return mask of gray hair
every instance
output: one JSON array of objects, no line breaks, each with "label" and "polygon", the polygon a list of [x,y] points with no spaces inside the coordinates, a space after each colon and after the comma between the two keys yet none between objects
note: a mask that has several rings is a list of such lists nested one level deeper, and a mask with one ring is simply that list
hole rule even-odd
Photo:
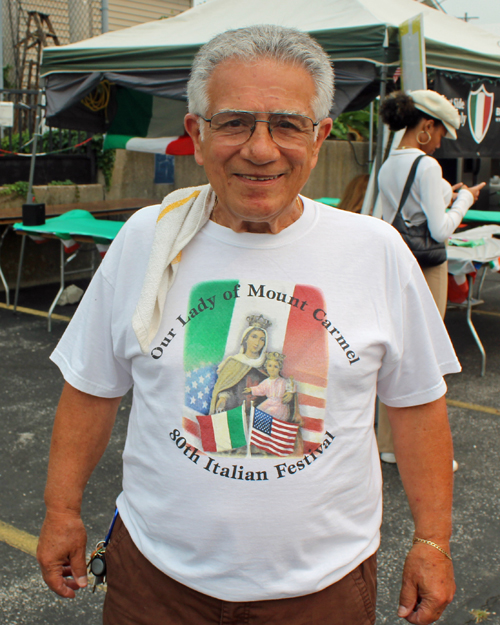
[{"label": "gray hair", "polygon": [[334,91],[334,73],[330,60],[320,45],[310,36],[297,30],[274,25],[257,25],[228,31],[213,38],[199,50],[194,60],[187,88],[189,113],[205,116],[208,114],[208,83],[213,72],[218,65],[228,59],[239,59],[247,61],[259,58],[265,58],[301,66],[310,74],[315,84],[316,92],[311,102],[316,121],[327,117],[331,108]]}]

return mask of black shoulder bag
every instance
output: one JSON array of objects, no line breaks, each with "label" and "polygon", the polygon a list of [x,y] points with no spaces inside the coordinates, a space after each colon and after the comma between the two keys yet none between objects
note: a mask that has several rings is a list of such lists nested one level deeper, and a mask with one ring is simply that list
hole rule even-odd
[{"label": "black shoulder bag", "polygon": [[417,226],[407,225],[402,216],[401,212],[403,207],[407,200],[410,190],[415,178],[417,168],[420,161],[425,155],[419,155],[413,163],[404,188],[399,206],[392,224],[397,229],[415,257],[421,267],[427,267],[439,265],[446,261],[446,250],[444,242],[437,242],[431,236],[428,226],[427,220],[423,223]]}]

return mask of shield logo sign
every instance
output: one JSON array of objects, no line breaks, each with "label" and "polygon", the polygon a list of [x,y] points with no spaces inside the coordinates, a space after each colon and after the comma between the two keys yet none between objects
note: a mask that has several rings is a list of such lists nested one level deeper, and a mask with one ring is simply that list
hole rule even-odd
[{"label": "shield logo sign", "polygon": [[470,92],[468,100],[468,117],[469,125],[472,136],[476,143],[481,143],[485,137],[488,131],[492,117],[494,101],[494,94],[486,91],[483,84],[478,90]]}]

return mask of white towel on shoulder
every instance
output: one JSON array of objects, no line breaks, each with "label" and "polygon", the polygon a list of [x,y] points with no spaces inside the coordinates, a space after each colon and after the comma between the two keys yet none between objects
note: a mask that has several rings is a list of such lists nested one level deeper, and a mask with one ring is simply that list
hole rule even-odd
[{"label": "white towel on shoulder", "polygon": [[148,265],[139,301],[133,316],[132,325],[143,353],[148,353],[149,347],[159,328],[164,308],[166,295],[173,284],[181,257],[181,251],[209,220],[216,196],[209,184],[177,190],[166,196],[161,204]]}]

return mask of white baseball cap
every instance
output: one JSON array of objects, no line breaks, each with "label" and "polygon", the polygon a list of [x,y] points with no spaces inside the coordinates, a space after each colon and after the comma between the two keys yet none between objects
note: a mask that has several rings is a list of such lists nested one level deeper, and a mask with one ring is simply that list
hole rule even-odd
[{"label": "white baseball cap", "polygon": [[416,90],[407,92],[413,100],[416,108],[436,119],[442,122],[447,131],[445,138],[457,140],[456,130],[460,127],[460,116],[458,111],[446,97],[432,90]]}]

